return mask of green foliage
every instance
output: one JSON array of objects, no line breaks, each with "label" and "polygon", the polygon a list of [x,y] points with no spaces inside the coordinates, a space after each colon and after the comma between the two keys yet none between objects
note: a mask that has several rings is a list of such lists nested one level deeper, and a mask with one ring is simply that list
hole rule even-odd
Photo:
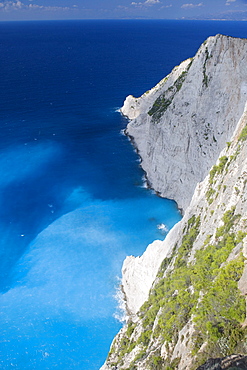
[{"label": "green foliage", "polygon": [[200,221],[200,217],[192,216],[188,221],[187,227],[184,231],[184,236],[182,240],[182,243],[177,253],[177,257],[175,263],[176,268],[157,283],[150,296],[149,300],[141,307],[141,316],[144,317],[143,322],[143,327],[152,329],[157,314],[162,306],[162,309],[158,323],[154,331],[154,336],[162,335],[163,339],[170,341],[175,337],[188,319],[190,311],[195,303],[196,297],[190,294],[189,287],[191,283],[189,270],[186,265],[186,258],[188,255],[199,232]]},{"label": "green foliage", "polygon": [[184,234],[181,245],[177,253],[177,257],[175,262],[175,266],[177,267],[186,264],[185,259],[187,257],[193,246],[193,244],[197,237],[199,232],[200,220],[200,215],[196,218],[194,214],[188,221],[187,225],[187,229]]},{"label": "green foliage", "polygon": [[243,141],[247,139],[247,125],[246,125],[241,132],[240,136],[239,137],[238,141]]},{"label": "green foliage", "polygon": [[[131,321],[128,324],[126,332],[126,334],[121,340],[119,348],[119,358],[121,358],[126,354],[131,352],[136,345],[136,343],[130,340],[130,338],[136,326],[136,324]],[[113,349],[110,353],[115,352],[115,349]]]},{"label": "green foliage", "polygon": [[246,237],[247,233],[242,231],[238,231],[237,235],[236,236],[236,244],[238,244],[243,241],[244,238]]},{"label": "green foliage", "polygon": [[156,99],[152,107],[148,112],[149,115],[152,116],[153,120],[158,121],[170,105],[172,103],[173,99],[176,94],[181,88],[189,69],[191,65],[193,60],[192,59],[186,70],[182,72],[173,85],[168,88],[165,92]]},{"label": "green foliage", "polygon": [[148,369],[153,370],[173,370],[177,369],[180,362],[181,358],[176,358],[172,360],[172,361],[167,358],[168,359],[164,359],[160,356],[154,355],[150,357],[148,363]]},{"label": "green foliage", "polygon": [[177,91],[179,91],[181,88],[186,76],[187,72],[188,71],[183,71],[176,81],[175,81],[174,85]]},{"label": "green foliage", "polygon": [[[238,282],[242,274],[244,266],[244,259],[242,255],[228,262],[228,258],[231,252],[246,236],[246,232],[240,231],[234,234],[234,227],[240,216],[235,213],[235,206],[222,216],[223,225],[216,230],[216,242],[212,242],[212,235],[207,236],[201,249],[196,251],[193,261],[187,262],[194,243],[198,235],[200,226],[200,217],[193,216],[189,219],[185,228],[181,244],[173,258],[163,263],[162,270],[164,272],[169,263],[173,263],[173,268],[166,272],[166,276],[160,279],[152,290],[148,301],[142,306],[140,314],[144,330],[135,342],[131,342],[130,338],[136,325],[130,322],[126,332],[126,337],[122,339],[119,354],[119,360],[125,354],[130,352],[137,345],[141,345],[141,350],[136,356],[131,365],[130,369],[134,369],[135,362],[148,355],[147,349],[152,338],[158,337],[162,342],[173,343],[177,341],[179,332],[189,320],[193,319],[195,327],[195,332],[192,339],[193,346],[191,350],[195,360],[195,365],[199,365],[207,357],[225,356],[234,352],[246,339],[246,334],[241,325],[245,318],[245,301],[238,288]],[[165,361],[158,353],[151,355],[148,365],[151,370],[171,370],[176,369],[179,361],[171,362],[168,357]],[[207,343],[205,352],[199,351],[203,343]]]},{"label": "green foliage", "polygon": [[239,144],[236,150],[233,155],[230,156],[230,160],[231,162],[235,161],[235,160],[240,153],[240,150],[241,148]]},{"label": "green foliage", "polygon": [[[245,300],[240,295],[237,284],[243,269],[243,257],[228,263],[224,266],[229,255],[235,246],[245,237],[246,233],[240,231],[236,236],[231,230],[239,216],[235,214],[234,207],[223,215],[222,220],[225,224],[217,230],[218,238],[216,245],[210,244],[211,236],[207,237],[203,247],[196,252],[194,262],[188,263],[187,259],[194,242],[199,232],[200,218],[193,216],[187,223],[181,245],[177,252],[177,258],[174,265],[174,270],[156,284],[149,299],[149,309],[145,316],[144,322],[151,328],[158,312],[160,310],[158,323],[154,331],[154,336],[162,336],[163,340],[169,342],[176,341],[178,333],[193,315],[198,331],[194,345],[194,354],[196,355],[202,343],[207,341],[211,347],[219,339],[229,337],[227,345],[231,350],[237,342],[234,338],[240,338],[243,334],[240,324],[244,317],[245,311]],[[198,304],[198,298],[203,295],[202,303]],[[217,305],[217,312],[213,313]]]},{"label": "green foliage", "polygon": [[227,162],[228,162],[228,157],[226,156],[224,156],[219,159],[219,163],[218,165],[214,165],[210,172],[210,174],[209,183],[212,184],[214,183],[214,179],[215,175],[220,174],[222,173],[224,169]]},{"label": "green foliage", "polygon": [[203,85],[206,87],[208,87],[208,81],[209,81],[208,77],[206,73],[206,68],[204,68],[203,71]]},{"label": "green foliage", "polygon": [[210,189],[206,192],[206,198],[209,204],[211,204],[213,201],[213,197],[216,192],[217,191],[212,188],[208,188]]},{"label": "green foliage", "polygon": [[172,102],[174,96],[170,98],[166,98],[166,94],[163,94],[157,98],[154,103],[152,107],[148,112],[149,115],[153,117],[154,120],[159,120],[162,116],[166,110]]},{"label": "green foliage", "polygon": [[160,278],[161,278],[169,265],[172,259],[172,257],[167,257],[169,258],[165,258],[161,264],[161,265],[158,272],[157,277]]},{"label": "green foliage", "polygon": [[177,369],[178,366],[180,362],[181,358],[178,357],[174,359],[171,363],[169,367],[169,369],[173,370]]},{"label": "green foliage", "polygon": [[144,349],[140,351],[136,356],[133,362],[135,362],[143,358],[144,356],[145,358],[146,353],[146,349]]},{"label": "green foliage", "polygon": [[154,355],[150,357],[149,362],[149,368],[152,370],[161,370],[161,368],[162,370],[163,360],[161,356]]},{"label": "green foliage", "polygon": [[244,265],[244,260],[242,256],[237,259],[229,262],[228,264],[217,271],[218,272],[212,283],[208,286],[199,305],[195,311],[194,320],[197,330],[201,333],[204,342],[207,342],[214,350],[217,350],[219,356],[224,356],[232,354],[238,344],[244,337],[244,330],[240,327],[245,318],[245,300],[240,294],[237,283],[242,274]]},{"label": "green foliage", "polygon": [[244,337],[244,330],[240,327],[245,317],[245,300],[240,294],[238,287],[238,281],[242,274],[244,266],[244,259],[242,255],[226,264],[227,259],[231,252],[237,245],[246,236],[245,232],[239,231],[236,235],[231,231],[234,225],[239,218],[239,215],[235,215],[235,207],[225,213],[222,218],[224,225],[216,230],[217,243],[215,245],[209,244],[195,253],[196,261],[192,269],[192,273],[191,278],[194,289],[201,292],[202,298],[199,305],[194,307],[193,312],[194,321],[197,329],[197,338],[194,342],[194,356],[197,352],[200,344],[207,342],[208,344],[206,350],[212,356],[224,356],[233,353],[238,344]]},{"label": "green foliage", "polygon": [[152,330],[147,330],[143,332],[142,332],[140,336],[137,341],[137,344],[141,344],[146,347],[148,346],[152,333]]},{"label": "green foliage", "polygon": [[219,159],[218,172],[221,173],[222,173],[224,169],[227,162],[228,162],[228,157],[226,156],[224,156]]},{"label": "green foliage", "polygon": [[129,338],[132,334],[136,326],[136,324],[131,321],[128,323],[127,331],[126,332],[126,336]]},{"label": "green foliage", "polygon": [[224,223],[222,227],[217,228],[216,233],[216,238],[218,239],[222,237],[223,238],[223,242],[224,244],[225,240],[227,237],[230,230],[233,226],[235,222],[235,221],[239,219],[240,215],[235,215],[235,207],[233,207],[229,210],[224,213],[222,220]]},{"label": "green foliage", "polygon": [[133,365],[129,365],[131,366],[125,370],[137,370],[137,366]]}]

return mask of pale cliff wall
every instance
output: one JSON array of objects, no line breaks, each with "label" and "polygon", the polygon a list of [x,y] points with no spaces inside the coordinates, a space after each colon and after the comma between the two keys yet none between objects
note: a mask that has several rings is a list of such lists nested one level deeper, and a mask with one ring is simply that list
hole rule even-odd
[{"label": "pale cliff wall", "polygon": [[146,250],[141,257],[127,256],[123,264],[122,271],[122,290],[125,297],[125,301],[127,313],[135,322],[138,318],[136,315],[142,305],[148,298],[150,289],[156,277],[161,263],[171,251],[170,247],[173,243],[174,238],[176,238],[180,231],[178,222],[168,234],[165,241],[156,240],[148,246]]},{"label": "pale cliff wall", "polygon": [[237,39],[220,35],[208,38],[198,51],[194,58],[183,62],[155,87],[138,98],[128,96],[121,110],[123,114],[131,119],[126,131],[133,139],[142,159],[141,165],[146,173],[150,186],[163,196],[170,199],[175,199],[179,207],[185,210],[189,204],[197,183],[203,180],[211,167],[216,161],[220,152],[230,138],[243,111],[245,102],[247,98],[247,75],[246,66],[247,40]]},{"label": "pale cliff wall", "polygon": [[[193,60],[189,59],[183,62],[177,67],[155,87],[137,99],[129,96],[126,100],[122,109],[123,114],[135,119],[128,124],[127,133],[132,135],[142,158],[142,164],[152,185],[159,192],[164,196],[174,198],[181,207],[186,207],[191,200],[196,184],[204,178],[235,130],[239,118],[243,112],[247,94],[247,80],[246,55],[247,41],[218,35],[208,39],[201,47]],[[178,235],[179,226],[175,226],[163,243],[157,241],[140,257],[127,257],[124,263],[122,271],[122,284],[126,299],[126,306],[129,313],[133,317],[147,298],[151,287],[160,265],[163,260],[170,251],[170,240]],[[148,113],[156,100],[172,87],[182,74],[183,81],[178,82],[181,87],[176,93],[171,104],[173,108],[169,106],[157,122]],[[207,87],[203,84],[204,74],[204,64],[209,81]],[[175,130],[171,122],[176,125]]]},{"label": "pale cliff wall", "polygon": [[[128,125],[128,133],[132,135],[132,127],[135,132],[135,142],[143,159],[143,166],[150,166],[154,178],[162,168],[167,169],[163,161],[163,155],[168,160],[161,143],[167,147],[164,135],[176,141],[169,144],[173,150],[179,144],[181,149],[186,147],[183,141],[189,140],[189,148],[181,162],[177,161],[185,189],[177,187],[180,204],[185,210],[184,217],[169,233],[164,242],[153,242],[141,257],[127,257],[123,267],[123,289],[125,293],[129,320],[114,340],[109,356],[102,370],[117,369],[141,370],[156,369],[194,369],[210,357],[222,357],[236,353],[247,353],[246,311],[247,281],[247,124],[246,92],[247,58],[242,52],[246,49],[246,41],[218,35],[214,38],[209,38],[199,50],[181,86],[168,106],[164,96],[162,102],[167,108],[163,116],[156,121],[147,113],[153,105],[142,96],[138,102],[139,115]],[[171,137],[166,125],[172,130],[171,125],[163,118],[168,116],[175,122],[171,114],[178,111],[174,101],[179,93],[181,100],[176,100],[176,104],[180,104],[180,115],[175,126],[180,127],[181,117],[185,130],[179,129],[180,143],[172,131]],[[187,68],[190,62],[186,61],[156,88],[151,91],[150,96],[167,90],[167,86],[162,91],[162,87],[173,75],[173,83],[181,72]],[[207,65],[207,76],[215,85],[204,87],[205,81],[201,78],[201,91],[199,84],[200,70],[196,63],[203,69],[208,60],[204,55],[212,55],[213,65]],[[193,104],[197,117],[205,116],[205,121],[194,122],[190,112],[187,116],[187,108]],[[129,97],[122,112],[127,114],[125,110],[133,110],[132,117],[136,108],[132,108]],[[154,145],[152,161],[145,152],[147,146]],[[191,84],[197,87],[197,96],[187,95]],[[205,170],[209,172],[203,181],[197,184],[196,174],[202,176]],[[211,131],[207,131],[208,138],[204,140],[206,122],[211,122]],[[162,178],[169,182],[168,175],[160,174],[158,183],[162,186]],[[200,154],[200,144],[208,155],[210,160]],[[172,182],[163,187],[164,193],[159,189],[154,188],[165,195]],[[193,168],[189,175],[191,184],[183,171],[187,171],[188,167]],[[176,157],[170,159],[175,167],[175,159],[180,157],[180,151],[175,151]],[[188,195],[182,203],[183,194],[188,190],[190,194],[190,205]],[[213,121],[217,108],[221,118]],[[210,94],[205,92],[209,87],[212,95],[210,100]],[[185,114],[188,119],[187,125],[183,119]],[[189,105],[181,103],[185,98]],[[201,99],[208,107],[202,107]],[[154,158],[157,166],[152,167]],[[194,67],[194,74],[188,75]],[[227,75],[231,69],[233,76]],[[211,119],[207,119],[206,111]]]}]

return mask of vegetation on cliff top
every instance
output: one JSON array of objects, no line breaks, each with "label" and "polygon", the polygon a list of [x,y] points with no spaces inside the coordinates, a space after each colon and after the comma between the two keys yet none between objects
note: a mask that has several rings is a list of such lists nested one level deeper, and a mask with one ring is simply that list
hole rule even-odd
[{"label": "vegetation on cliff top", "polygon": [[155,121],[159,121],[159,120],[172,102],[176,94],[181,88],[193,61],[193,59],[191,59],[191,61],[187,67],[187,69],[181,73],[172,86],[171,86],[162,94],[156,99],[152,107],[148,112],[148,113],[152,118]]}]

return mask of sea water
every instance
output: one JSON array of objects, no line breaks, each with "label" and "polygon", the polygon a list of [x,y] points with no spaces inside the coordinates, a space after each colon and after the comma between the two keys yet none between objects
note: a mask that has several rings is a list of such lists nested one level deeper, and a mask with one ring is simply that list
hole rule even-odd
[{"label": "sea water", "polygon": [[122,324],[113,317],[119,314],[114,296],[121,276],[121,265],[126,255],[140,255],[151,241],[165,238],[164,230],[158,226],[163,223],[169,230],[181,217],[174,201],[161,199],[145,187],[138,157],[129,141],[121,132],[128,122],[117,112],[127,94],[138,96],[153,86],[183,60],[194,55],[200,45],[208,36],[221,33],[242,37],[247,37],[245,22],[152,21],[142,20],[111,21],[0,22],[0,126],[1,130],[0,141],[0,256],[0,369],[71,369],[90,370],[99,369],[106,357],[111,341]]}]

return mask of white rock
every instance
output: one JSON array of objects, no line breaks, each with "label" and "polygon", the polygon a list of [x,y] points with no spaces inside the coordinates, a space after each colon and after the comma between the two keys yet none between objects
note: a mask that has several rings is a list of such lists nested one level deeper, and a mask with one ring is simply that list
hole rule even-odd
[{"label": "white rock", "polygon": [[[234,131],[240,130],[246,120],[247,78],[247,40],[235,39],[226,36],[218,35],[208,39],[201,47],[197,53],[180,90],[176,94],[171,104],[159,122],[153,122],[147,113],[159,95],[165,92],[188,67],[192,60],[187,60],[173,70],[171,74],[151,90],[143,95],[138,99],[131,96],[127,97],[121,112],[130,118],[136,118],[128,124],[128,134],[134,138],[143,161],[142,166],[147,173],[148,179],[154,188],[164,196],[175,199],[181,208],[186,209],[191,201],[191,210],[200,198],[205,198],[206,182],[196,185],[206,176],[210,168],[216,161],[220,153],[224,149],[226,141],[230,140]],[[169,232],[164,242],[156,241],[150,245],[141,257],[127,257],[123,264],[122,275],[122,286],[126,301],[126,308],[129,315],[134,317],[147,298],[161,263],[169,253],[179,233],[179,226],[177,225]],[[210,80],[207,87],[203,86],[203,69],[204,63]],[[228,205],[235,204],[237,195],[232,192]],[[204,133],[208,135],[207,141]]]},{"label": "white rock", "polygon": [[162,261],[168,256],[171,251],[171,247],[174,239],[177,235],[178,223],[167,236],[164,241],[157,240],[148,246],[146,250],[141,257],[127,256],[123,264],[122,271],[122,287],[125,297],[127,314],[135,321],[135,316],[144,302],[148,299],[149,292],[156,277]]},{"label": "white rock", "polygon": [[148,112],[157,98],[162,94],[170,96],[169,89],[190,64],[190,59],[184,62],[154,88],[139,98],[128,96],[121,110],[123,114],[131,119],[127,128],[127,134],[133,138],[142,159],[142,166],[152,187],[163,196],[177,201],[179,208],[186,209],[190,202],[197,183],[203,180],[211,167],[216,161],[220,152],[231,137],[244,108],[247,97],[247,70],[246,65],[247,41],[243,39],[236,39],[226,36],[218,35],[208,39],[201,47],[196,55],[180,89],[175,95],[171,103],[167,108],[160,120],[154,121]]},{"label": "white rock", "polygon": [[[246,231],[247,209],[247,140],[238,142],[242,129],[247,126],[247,52],[247,41],[218,35],[213,38],[209,38],[199,50],[181,88],[174,97],[173,101],[159,122],[154,123],[147,113],[157,96],[171,86],[188,62],[178,67],[159,85],[138,99],[129,97],[122,110],[126,116],[131,109],[131,117],[137,117],[128,124],[128,133],[133,136],[143,160],[142,164],[153,187],[163,195],[174,198],[185,211],[183,219],[169,232],[164,241],[156,241],[149,245],[147,249],[141,257],[127,257],[123,266],[122,286],[126,299],[128,314],[136,321],[139,329],[144,330],[140,318],[137,322],[137,312],[146,299],[153,284],[162,261],[171,255],[173,249],[181,245],[183,236],[186,231],[188,221],[192,215],[199,216],[201,221],[196,239],[193,243],[189,261],[193,261],[197,249],[202,248],[207,237],[214,243],[217,229],[223,224],[222,218],[226,211],[235,206],[235,215],[240,215],[233,232]],[[169,353],[173,358],[182,357],[178,370],[189,370],[193,357],[191,353],[193,338],[193,326],[190,320],[179,333],[177,343],[169,343]],[[218,157],[227,156],[229,160],[226,167],[215,175],[213,185],[208,173],[212,165],[219,164]],[[155,339],[151,338],[147,356],[156,351],[161,351],[161,356],[167,357],[167,347],[161,343],[156,347]],[[247,255],[247,236],[243,241],[236,246],[229,258],[234,259],[242,249],[245,258]],[[239,282],[239,290],[247,297],[247,265],[245,264],[244,272]],[[147,369],[148,357],[135,363],[137,370]],[[202,72],[205,65],[209,80],[208,87],[204,87]],[[210,203],[207,196],[208,190],[213,190],[214,198]],[[111,360],[103,370],[112,369]],[[132,99],[136,99],[136,108],[132,108]],[[122,336],[121,331],[117,337],[120,344]],[[225,147],[226,142],[231,140],[231,145]],[[208,131],[208,141],[203,135]],[[205,59],[205,55],[213,56]],[[196,115],[193,121],[193,111]],[[119,369],[125,369],[120,364]],[[209,130],[208,123],[212,123]],[[205,151],[206,155],[201,155]]]}]

